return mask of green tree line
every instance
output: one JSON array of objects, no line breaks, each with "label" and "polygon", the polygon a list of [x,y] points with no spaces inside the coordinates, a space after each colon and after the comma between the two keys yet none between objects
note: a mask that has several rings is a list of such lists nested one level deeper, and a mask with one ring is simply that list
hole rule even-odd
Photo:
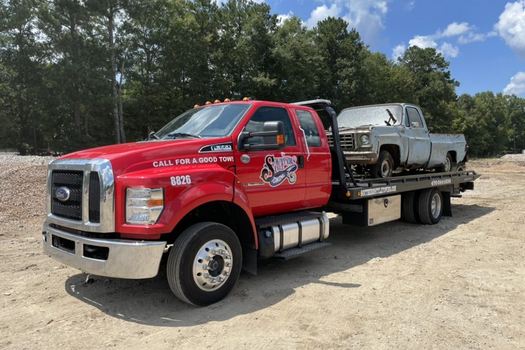
[{"label": "green tree line", "polygon": [[309,30],[297,17],[280,22],[267,4],[243,0],[230,0],[220,5],[212,0],[0,0],[0,148],[16,148],[23,152],[68,151],[93,146],[141,139],[193,105],[216,99],[249,97],[289,102],[317,98],[331,99],[339,109],[357,105],[390,102],[410,102],[422,106],[433,132],[457,132],[466,134],[472,155],[484,156],[525,149],[525,99],[488,92],[478,94],[457,96],[456,89],[459,84],[451,75],[448,62],[436,50],[411,47],[395,62],[381,53],[373,52],[363,42],[358,32],[340,18],[327,18]]}]

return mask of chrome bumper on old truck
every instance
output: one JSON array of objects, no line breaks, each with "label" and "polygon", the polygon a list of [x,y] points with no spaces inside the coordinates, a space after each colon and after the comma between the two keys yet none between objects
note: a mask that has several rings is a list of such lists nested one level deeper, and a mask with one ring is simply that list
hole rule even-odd
[{"label": "chrome bumper on old truck", "polygon": [[117,278],[138,279],[156,277],[162,256],[167,242],[159,241],[140,241],[116,239],[110,239],[90,238],[67,232],[51,226],[46,222],[43,228],[43,242],[44,252],[56,260],[90,274]]},{"label": "chrome bumper on old truck", "polygon": [[374,164],[376,163],[378,158],[378,154],[376,152],[370,151],[343,151],[344,157],[345,155],[346,160],[356,164]]}]

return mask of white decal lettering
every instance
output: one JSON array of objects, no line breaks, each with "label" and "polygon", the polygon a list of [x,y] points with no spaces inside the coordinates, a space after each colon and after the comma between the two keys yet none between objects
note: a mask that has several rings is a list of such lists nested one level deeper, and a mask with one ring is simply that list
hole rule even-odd
[{"label": "white decal lettering", "polygon": [[174,186],[190,185],[192,183],[191,176],[189,175],[182,175],[180,176],[171,176],[170,179],[171,185]]}]

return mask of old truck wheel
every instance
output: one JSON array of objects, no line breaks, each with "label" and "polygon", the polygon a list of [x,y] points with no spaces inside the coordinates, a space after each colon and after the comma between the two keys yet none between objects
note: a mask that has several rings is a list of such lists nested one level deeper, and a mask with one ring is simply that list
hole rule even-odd
[{"label": "old truck wheel", "polygon": [[441,192],[437,189],[428,189],[421,191],[419,196],[418,203],[418,213],[419,219],[422,224],[435,224],[439,222],[441,218],[443,211],[443,196]]},{"label": "old truck wheel", "polygon": [[448,152],[446,156],[445,163],[440,167],[439,167],[438,171],[443,172],[449,172],[455,170],[456,166],[454,162],[453,161],[452,155],[449,153]]},{"label": "old truck wheel", "polygon": [[418,208],[417,207],[418,193],[414,191],[410,192],[402,194],[402,220],[409,223],[418,223],[417,212]]},{"label": "old truck wheel", "polygon": [[238,237],[229,227],[218,223],[210,222],[204,222],[190,226],[178,237],[170,251],[167,263],[167,280],[172,291],[178,298],[187,303],[200,306],[212,304],[224,298],[233,288],[239,276],[242,265],[242,249]]},{"label": "old truck wheel", "polygon": [[394,160],[391,154],[387,150],[382,150],[379,155],[377,163],[373,166],[372,171],[374,177],[379,178],[386,178],[391,177],[394,169]]}]

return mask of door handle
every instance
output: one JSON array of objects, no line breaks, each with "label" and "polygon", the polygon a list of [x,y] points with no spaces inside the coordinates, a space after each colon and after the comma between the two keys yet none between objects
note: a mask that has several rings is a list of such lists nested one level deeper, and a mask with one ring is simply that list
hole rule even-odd
[{"label": "door handle", "polygon": [[298,168],[302,169],[303,167],[304,169],[304,156],[300,155],[298,157],[297,155],[297,160]]}]

